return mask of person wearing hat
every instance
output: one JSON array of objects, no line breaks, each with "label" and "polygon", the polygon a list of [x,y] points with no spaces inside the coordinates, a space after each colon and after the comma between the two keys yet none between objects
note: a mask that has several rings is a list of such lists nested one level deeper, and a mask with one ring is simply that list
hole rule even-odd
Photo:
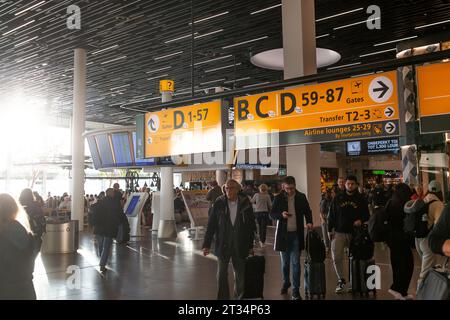
[{"label": "person wearing hat", "polygon": [[[442,200],[442,192],[441,185],[435,180],[431,180],[428,185],[428,192],[423,201],[429,205],[428,210],[428,226],[429,230],[432,230],[433,226],[437,223],[444,207]],[[421,259],[421,269],[418,281],[418,288],[425,277],[432,267],[436,264],[437,260],[437,256],[432,251],[429,245],[428,237],[423,238],[416,238],[415,243],[417,251]]]}]

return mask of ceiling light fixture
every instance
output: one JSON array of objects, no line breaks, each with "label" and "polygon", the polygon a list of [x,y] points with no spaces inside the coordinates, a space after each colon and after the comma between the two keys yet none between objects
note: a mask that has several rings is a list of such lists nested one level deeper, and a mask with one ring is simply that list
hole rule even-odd
[{"label": "ceiling light fixture", "polygon": [[152,80],[161,78],[166,77],[169,75],[167,74],[162,74],[164,75],[154,76],[156,77],[147,78],[147,80]]},{"label": "ceiling light fixture", "polygon": [[256,14],[266,11],[282,6],[281,2],[280,4],[279,4],[269,7],[259,10],[252,12],[249,14],[252,15]]},{"label": "ceiling light fixture", "polygon": [[263,40],[268,38],[268,36],[263,36],[265,37],[261,37],[259,38],[253,39],[246,41],[230,45],[223,47],[221,48],[224,49],[225,49],[237,46],[244,44],[245,44],[258,41],[261,40]]},{"label": "ceiling light fixture", "polygon": [[419,36],[416,35],[414,36],[412,36],[399,39],[389,41],[380,43],[374,44],[374,46],[380,46],[386,44],[394,43],[399,42],[405,40],[416,38]]},{"label": "ceiling light fixture", "polygon": [[450,22],[450,18],[449,20],[447,20],[439,22],[428,24],[416,27],[414,28],[417,29],[425,28],[427,27],[436,25],[443,24]]},{"label": "ceiling light fixture", "polygon": [[234,80],[225,81],[224,83],[226,84],[231,83],[243,81],[251,79],[251,77],[246,77],[242,78]]},{"label": "ceiling light fixture", "polygon": [[360,11],[365,9],[363,7],[352,10],[348,11],[347,11],[337,14],[331,16],[323,17],[325,18],[316,19],[316,22],[324,21],[325,20],[340,16],[355,12]]},{"label": "ceiling light fixture", "polygon": [[396,48],[392,48],[390,49],[384,50],[370,53],[359,55],[359,57],[363,57],[379,54],[397,50]]},{"label": "ceiling light fixture", "polygon": [[19,12],[15,13],[15,16],[17,16],[27,11],[37,7],[45,3],[47,1],[42,1],[38,3],[34,5],[33,5],[30,7]]},{"label": "ceiling light fixture", "polygon": [[195,63],[194,66],[195,66],[211,62],[220,60],[228,58],[234,56],[230,54],[230,55],[223,56],[216,58],[211,59],[204,61]]},{"label": "ceiling light fixture", "polygon": [[150,73],[148,74],[152,73],[165,70],[170,69],[173,67],[171,66],[167,66],[169,67],[165,67],[161,68],[148,71],[145,72],[148,73]]},{"label": "ceiling light fixture", "polygon": [[226,80],[225,78],[221,78],[223,79],[219,79],[205,82],[199,84],[202,85],[208,84],[212,83],[219,82]]},{"label": "ceiling light fixture", "polygon": [[325,35],[316,36],[316,40],[317,39],[329,36],[331,34],[323,34]]},{"label": "ceiling light fixture", "polygon": [[128,56],[123,56],[118,58],[117,58],[103,62],[101,62],[102,65],[110,63],[116,61],[124,59],[128,58],[126,57]]},{"label": "ceiling light fixture", "polygon": [[16,59],[16,63],[19,63],[24,61],[35,57],[39,55],[37,54],[33,54],[33,55],[17,60]]},{"label": "ceiling light fixture", "polygon": [[9,34],[26,26],[35,22],[35,20],[32,20],[20,26],[13,29],[2,34],[4,36],[8,35]]},{"label": "ceiling light fixture", "polygon": [[[204,18],[197,20],[194,21],[194,24],[206,21],[220,16],[225,15],[229,13],[229,11],[226,11],[221,13],[205,18]],[[190,26],[193,23],[189,23]]]},{"label": "ceiling light fixture", "polygon": [[14,45],[14,47],[18,47],[29,42],[39,38],[40,37],[36,36],[34,37],[29,39]]},{"label": "ceiling light fixture", "polygon": [[[363,21],[358,22],[342,26],[333,28],[333,30],[337,30],[353,26],[360,24],[368,23],[367,22],[367,20],[363,20]],[[379,17],[375,18],[370,21],[378,20],[381,18]]]},{"label": "ceiling light fixture", "polygon": [[221,67],[211,69],[203,71],[206,73],[212,72],[228,68],[230,68],[241,65],[243,63],[236,63],[238,64],[234,64]]},{"label": "ceiling light fixture", "polygon": [[336,66],[327,68],[327,70],[331,70],[345,67],[357,65],[361,64],[361,62],[355,62],[357,63],[353,63],[342,65]]},{"label": "ceiling light fixture", "polygon": [[131,84],[127,84],[125,85],[113,88],[109,89],[112,91],[116,91],[115,90],[131,86]]},{"label": "ceiling light fixture", "polygon": [[120,46],[116,44],[116,45],[103,49],[95,51],[90,54],[94,55],[99,54],[99,53],[114,49],[118,48]]},{"label": "ceiling light fixture", "polygon": [[185,51],[180,51],[178,52],[177,52],[166,55],[158,57],[155,57],[154,60],[159,60],[173,56],[178,55],[183,53]]},{"label": "ceiling light fixture", "polygon": [[224,31],[224,29],[221,29],[207,33],[196,36],[194,39],[198,39],[201,38],[214,34],[219,33]]},{"label": "ceiling light fixture", "polygon": [[255,87],[256,86],[268,84],[271,82],[260,82],[262,83],[258,83],[245,86],[243,88]]},{"label": "ceiling light fixture", "polygon": [[[187,38],[193,37],[192,36],[192,34],[187,34],[189,35],[180,36],[180,37],[165,41],[164,43],[166,44],[180,40]],[[196,34],[198,34],[198,32],[193,33]]]}]

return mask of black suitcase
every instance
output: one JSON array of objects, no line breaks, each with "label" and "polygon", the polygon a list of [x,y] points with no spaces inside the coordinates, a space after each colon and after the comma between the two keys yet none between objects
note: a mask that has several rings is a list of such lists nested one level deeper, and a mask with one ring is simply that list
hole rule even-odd
[{"label": "black suitcase", "polygon": [[325,298],[326,292],[326,285],[325,262],[313,262],[306,260],[304,267],[304,275],[305,297],[307,299],[313,299],[316,294],[318,299]]},{"label": "black suitcase", "polygon": [[244,294],[243,298],[246,299],[264,298],[263,294],[264,284],[265,262],[265,256],[251,256],[246,259],[245,265]]},{"label": "black suitcase", "polygon": [[417,295],[417,300],[450,300],[450,271],[447,267],[447,262],[444,268],[433,268],[427,275],[421,284],[418,290]]},{"label": "black suitcase", "polygon": [[375,264],[374,259],[366,260],[360,260],[356,259],[355,260],[353,256],[349,256],[349,276],[352,290],[352,294],[355,295],[359,293],[361,297],[365,294],[366,298],[369,294],[369,292],[373,292],[374,295],[376,295],[376,288],[370,290],[367,286],[367,280],[369,276],[367,272],[368,267]]}]

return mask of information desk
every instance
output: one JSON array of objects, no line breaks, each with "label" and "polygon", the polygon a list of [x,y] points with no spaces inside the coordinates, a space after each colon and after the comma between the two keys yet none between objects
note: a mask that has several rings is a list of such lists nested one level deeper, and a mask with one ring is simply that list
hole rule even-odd
[{"label": "information desk", "polygon": [[47,222],[46,233],[44,234],[41,252],[45,254],[62,253],[73,253],[77,251],[79,245],[78,232],[78,221],[76,220],[68,221],[64,222],[60,221],[51,221],[51,220]]}]

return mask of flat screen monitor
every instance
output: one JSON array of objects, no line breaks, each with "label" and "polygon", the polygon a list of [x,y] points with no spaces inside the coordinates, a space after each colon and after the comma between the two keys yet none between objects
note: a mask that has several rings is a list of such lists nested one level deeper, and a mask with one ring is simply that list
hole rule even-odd
[{"label": "flat screen monitor", "polygon": [[137,204],[138,204],[140,197],[140,195],[137,195],[133,196],[129,203],[129,204],[125,212],[126,215],[129,216],[133,216],[133,213],[135,209]]},{"label": "flat screen monitor", "polygon": [[112,133],[112,143],[116,162],[116,166],[121,167],[129,166],[133,166],[132,155],[132,151],[130,147],[129,135],[127,131],[122,133]]},{"label": "flat screen monitor", "polygon": [[[156,161],[154,158],[146,159],[137,159],[136,157],[135,161],[137,166],[151,166],[156,165]],[[132,133],[133,139],[133,145],[134,155],[136,156],[137,153],[136,152],[136,132],[134,132]]]},{"label": "flat screen monitor", "polygon": [[96,170],[101,169],[102,166],[101,165],[100,159],[97,148],[97,144],[94,136],[91,136],[87,138],[88,143],[91,155],[93,161],[94,167]]},{"label": "flat screen monitor", "polygon": [[399,138],[392,138],[390,139],[364,140],[360,141],[351,141],[346,143],[347,151],[347,156],[369,156],[383,154],[398,154],[400,150]]},{"label": "flat screen monitor", "polygon": [[109,139],[107,134],[101,134],[97,136],[96,135],[97,144],[100,155],[101,163],[103,168],[108,167],[114,167],[115,165],[113,160],[112,151],[110,146]]}]

